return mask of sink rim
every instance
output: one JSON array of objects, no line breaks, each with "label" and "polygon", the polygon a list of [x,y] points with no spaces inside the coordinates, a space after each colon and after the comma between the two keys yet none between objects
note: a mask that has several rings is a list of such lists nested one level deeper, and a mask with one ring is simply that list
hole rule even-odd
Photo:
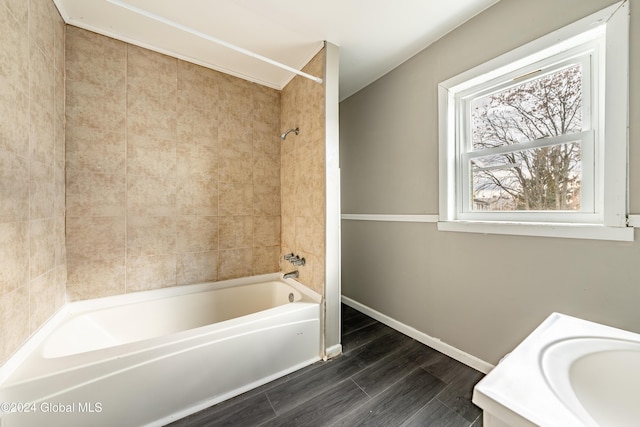
[{"label": "sink rim", "polygon": [[597,427],[601,425],[592,418],[575,391],[571,376],[571,367],[577,361],[585,357],[600,353],[616,351],[632,351],[640,353],[640,342],[619,337],[601,336],[570,336],[550,342],[541,350],[539,358],[539,368],[546,383],[557,399],[563,403],[572,412],[587,425]]},{"label": "sink rim", "polygon": [[[569,408],[564,397],[557,397],[545,377],[560,372],[547,366],[545,375],[542,370],[541,355],[545,350],[547,358],[552,344],[562,342],[577,343],[576,338],[605,339],[605,348],[610,348],[613,342],[628,341],[640,343],[640,333],[625,330],[560,313],[554,311],[527,336],[484,377],[474,388],[472,401],[488,414],[510,425],[533,427],[537,426],[590,427],[601,427],[579,410],[581,417]],[[586,350],[590,353],[594,350]]]}]

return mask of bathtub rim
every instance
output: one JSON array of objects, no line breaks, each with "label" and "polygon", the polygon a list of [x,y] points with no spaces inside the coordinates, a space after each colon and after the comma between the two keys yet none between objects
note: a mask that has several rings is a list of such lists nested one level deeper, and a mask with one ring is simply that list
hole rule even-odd
[{"label": "bathtub rim", "polygon": [[56,327],[73,315],[125,304],[132,304],[170,297],[246,285],[256,284],[269,281],[276,281],[284,283],[299,291],[303,297],[301,302],[312,302],[320,305],[322,301],[321,295],[293,279],[284,279],[282,273],[269,273],[265,274],[217,281],[204,282],[129,293],[77,301],[67,302],[29,337],[9,358],[0,368],[0,387],[2,387],[13,374],[46,339]]}]

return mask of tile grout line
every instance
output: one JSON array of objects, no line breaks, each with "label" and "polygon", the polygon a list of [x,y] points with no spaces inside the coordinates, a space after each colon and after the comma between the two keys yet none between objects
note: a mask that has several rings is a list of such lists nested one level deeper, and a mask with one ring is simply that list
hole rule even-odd
[{"label": "tile grout line", "polygon": [[[349,381],[355,383],[350,377],[337,382],[330,386],[325,389],[320,390],[312,396],[306,399],[299,402],[294,406],[280,413],[274,408],[274,410],[277,414],[276,418],[282,417],[290,412],[297,410],[297,408],[317,398],[322,396],[325,391],[332,388],[345,383]],[[259,426],[265,424],[265,422],[259,424]],[[360,389],[360,387],[356,384],[355,385]],[[270,398],[269,403],[271,404]],[[265,391],[265,395],[267,394]]]},{"label": "tile grout line", "polygon": [[[363,389],[357,382],[353,377],[354,376],[349,377],[349,379],[370,399],[374,397],[372,396]],[[361,370],[360,372],[362,372]]]},{"label": "tile grout line", "polygon": [[128,126],[128,102],[129,92],[128,88],[129,66],[129,45],[125,45],[124,84],[124,90],[125,94],[124,101],[124,174],[125,177],[124,190],[125,205],[124,208],[124,293],[126,294],[128,290],[128,258],[129,253],[128,228],[129,216],[128,212],[129,204],[129,191],[128,154],[128,145],[129,141]]},{"label": "tile grout line", "polygon": [[[275,415],[274,417],[267,421],[270,421],[277,418],[279,416],[278,412],[275,408],[268,395],[267,392],[265,392],[263,393],[269,404]],[[263,424],[265,423],[260,423]]]}]

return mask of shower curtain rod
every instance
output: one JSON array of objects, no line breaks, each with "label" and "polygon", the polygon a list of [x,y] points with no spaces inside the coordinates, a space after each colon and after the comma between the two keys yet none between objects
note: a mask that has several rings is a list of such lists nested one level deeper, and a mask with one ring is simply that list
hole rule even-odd
[{"label": "shower curtain rod", "polygon": [[321,84],[323,79],[304,72],[251,51],[234,45],[225,41],[201,32],[194,29],[139,8],[121,0],[105,0],[108,2],[138,14],[173,27],[180,30],[231,49],[242,54],[246,55],[275,66],[293,73]]}]

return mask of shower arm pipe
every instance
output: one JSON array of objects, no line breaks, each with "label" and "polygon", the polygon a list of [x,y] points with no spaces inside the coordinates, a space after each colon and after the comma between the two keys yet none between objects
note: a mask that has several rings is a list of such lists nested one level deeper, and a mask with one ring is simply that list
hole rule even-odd
[{"label": "shower arm pipe", "polygon": [[115,5],[151,19],[212,42],[228,48],[237,52],[275,66],[316,82],[322,85],[323,79],[304,72],[251,51],[237,46],[220,39],[201,32],[189,27],[139,8],[121,0],[105,0]]}]

